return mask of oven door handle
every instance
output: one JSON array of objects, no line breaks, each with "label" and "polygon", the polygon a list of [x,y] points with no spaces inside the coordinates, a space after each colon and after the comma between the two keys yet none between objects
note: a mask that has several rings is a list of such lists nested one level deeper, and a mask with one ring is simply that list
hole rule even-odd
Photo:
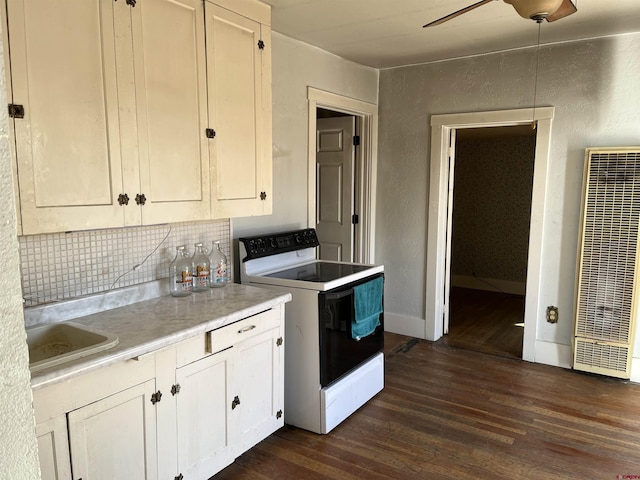
[{"label": "oven door handle", "polygon": [[353,295],[354,292],[353,289],[348,289],[346,290],[334,293],[326,293],[325,295],[325,299],[329,301],[335,301]]}]

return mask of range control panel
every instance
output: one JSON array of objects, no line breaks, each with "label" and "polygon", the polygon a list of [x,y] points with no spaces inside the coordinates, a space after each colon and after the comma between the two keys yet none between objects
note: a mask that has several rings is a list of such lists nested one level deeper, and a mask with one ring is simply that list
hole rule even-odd
[{"label": "range control panel", "polygon": [[243,243],[247,253],[246,257],[241,260],[244,262],[249,260],[302,249],[320,246],[315,229],[303,229],[293,231],[261,236],[239,238],[239,241]]}]

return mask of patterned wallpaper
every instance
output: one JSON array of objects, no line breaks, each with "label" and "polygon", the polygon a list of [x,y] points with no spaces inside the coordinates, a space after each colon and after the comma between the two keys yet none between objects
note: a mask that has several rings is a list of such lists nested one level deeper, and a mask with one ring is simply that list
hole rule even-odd
[{"label": "patterned wallpaper", "polygon": [[530,216],[535,148],[535,136],[507,136],[492,138],[469,138],[457,140],[456,149],[451,273],[457,275],[522,282],[526,281]]},{"label": "patterned wallpaper", "polygon": [[220,240],[221,248],[231,264],[230,247],[230,220],[194,222],[50,234],[19,236],[23,299],[25,306],[33,306],[108,291],[116,288],[134,285],[168,277],[170,264],[175,257],[177,245],[185,244],[190,255],[194,250],[194,243],[202,242],[209,251],[214,240]]}]

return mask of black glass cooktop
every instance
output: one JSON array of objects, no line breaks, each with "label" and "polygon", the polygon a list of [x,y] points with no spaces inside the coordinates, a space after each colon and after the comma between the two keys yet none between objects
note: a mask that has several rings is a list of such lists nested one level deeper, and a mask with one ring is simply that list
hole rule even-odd
[{"label": "black glass cooktop", "polygon": [[288,269],[265,275],[267,277],[314,282],[327,282],[369,269],[371,266],[324,262],[321,261]]}]

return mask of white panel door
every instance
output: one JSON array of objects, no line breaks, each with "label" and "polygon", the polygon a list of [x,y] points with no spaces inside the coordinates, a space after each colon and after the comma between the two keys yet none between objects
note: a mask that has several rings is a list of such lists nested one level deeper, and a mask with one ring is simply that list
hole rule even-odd
[{"label": "white panel door", "polygon": [[126,3],[109,0],[66,0],[62,2],[47,0],[7,0],[13,96],[13,103],[24,105],[24,118],[14,119],[23,234],[119,226],[123,224],[124,213],[117,200],[122,188],[121,153],[119,140],[120,120],[117,106],[116,63],[114,24],[114,10],[129,12]]},{"label": "white panel door", "polygon": [[237,349],[234,386],[240,400],[239,411],[238,438],[239,451],[244,452],[284,425],[283,408],[283,381],[281,377],[283,357],[283,344],[278,341],[281,329],[277,328],[247,340],[238,345]]},{"label": "white panel door", "polygon": [[178,469],[185,479],[206,479],[234,461],[234,439],[229,428],[230,418],[234,410],[233,405],[234,393],[230,391],[229,386],[234,349],[232,348],[177,369],[176,380],[180,387],[180,392],[176,395],[178,444]]},{"label": "white panel door", "polygon": [[136,91],[138,140],[140,169],[140,185],[130,187],[135,194],[145,194],[145,203],[141,211],[143,224],[207,219],[210,215],[210,192],[208,143],[205,132],[207,120],[206,67],[204,25],[204,6],[202,0],[147,0],[138,2],[132,12]]},{"label": "white panel door", "polygon": [[271,129],[270,80],[270,29],[257,22],[205,1],[206,17],[207,62],[210,127],[215,131],[215,138],[210,140],[213,213],[215,217],[230,217],[271,214]]},{"label": "white panel door", "polygon": [[156,424],[156,409],[150,400],[155,388],[155,380],[151,380],[133,387],[69,413],[68,416],[72,466],[74,477],[86,480],[109,480],[120,478],[143,480],[157,479]]},{"label": "white panel door", "polygon": [[320,258],[324,260],[332,260],[349,262],[353,261],[353,234],[352,215],[354,211],[354,158],[355,154],[353,140],[355,129],[355,117],[342,117],[317,119],[317,151],[316,155],[317,177],[317,204],[316,225],[317,233],[320,244]]}]

